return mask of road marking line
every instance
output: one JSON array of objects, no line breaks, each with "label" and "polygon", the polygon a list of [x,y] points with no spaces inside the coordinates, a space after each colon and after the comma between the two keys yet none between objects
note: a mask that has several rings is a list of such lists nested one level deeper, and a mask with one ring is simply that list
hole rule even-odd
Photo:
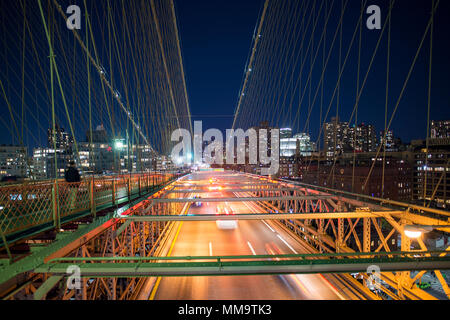
[{"label": "road marking line", "polygon": [[210,256],[213,256],[212,249],[212,244],[213,243],[209,242],[209,252]]},{"label": "road marking line", "polygon": [[332,291],[342,300],[346,300],[338,291],[338,289],[333,286],[322,274],[319,274],[319,275],[326,285],[329,286]]},{"label": "road marking line", "polygon": [[277,235],[277,236],[285,245],[289,247],[289,249],[290,249],[296,254],[298,254],[294,248],[288,243],[279,235]]},{"label": "road marking line", "polygon": [[[321,274],[319,274],[327,286],[342,300],[346,300],[330,282]],[[297,275],[292,275],[294,280],[298,284],[307,292],[310,292],[303,285]],[[296,254],[299,254],[279,235],[277,235],[283,242],[285,244]],[[276,233],[276,231],[272,228],[263,220],[261,220],[272,232]],[[247,203],[243,202],[247,207],[249,210],[253,211],[254,209],[252,210]],[[278,257],[276,260],[280,261],[279,260]],[[250,242],[249,245],[250,247]]]},{"label": "road marking line", "polygon": [[[245,202],[242,203],[253,213],[256,211],[254,208],[252,208],[254,209],[250,208],[250,206]],[[271,228],[269,224],[267,224],[264,220],[261,220],[272,232],[276,233],[276,231],[272,228]],[[237,196],[236,197],[240,198],[236,195],[236,194],[237,193],[233,193]]]},{"label": "road marking line", "polygon": [[249,247],[253,254],[254,255],[256,256],[256,253],[250,242],[248,241],[247,243]]},{"label": "road marking line", "polygon": [[[254,213],[254,209],[250,208],[248,204],[245,202],[241,202],[252,212],[250,213]],[[235,194],[237,198],[241,198],[239,197]]]},{"label": "road marking line", "polygon": [[[179,235],[183,222],[181,222],[179,226],[176,234],[169,250],[167,257],[170,257],[174,247],[177,239]],[[150,296],[149,300],[154,300],[155,296],[162,278],[160,277],[159,276],[152,291]]]},{"label": "road marking line", "polygon": [[273,232],[276,233],[276,231],[272,228],[271,228],[269,224],[267,224],[264,220],[260,220]]},{"label": "road marking line", "polygon": [[305,292],[309,295],[311,296],[312,295],[311,293],[305,286],[301,281],[298,275],[290,275],[291,279],[293,279],[296,284]]}]

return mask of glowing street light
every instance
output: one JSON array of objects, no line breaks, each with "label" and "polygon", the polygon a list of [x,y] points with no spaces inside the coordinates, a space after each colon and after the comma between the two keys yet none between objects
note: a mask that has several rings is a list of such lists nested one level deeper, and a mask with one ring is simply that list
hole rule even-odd
[{"label": "glowing street light", "polygon": [[432,226],[409,225],[408,225],[404,226],[404,233],[407,237],[412,239],[416,239],[420,238],[423,234],[433,231],[434,227]]},{"label": "glowing street light", "polygon": [[116,140],[114,144],[115,149],[118,150],[123,150],[125,146],[124,142],[122,141],[124,140]]},{"label": "glowing street light", "polygon": [[[119,174],[121,173],[122,166],[121,161],[121,153],[125,148],[125,139],[116,139],[113,141],[114,149],[114,165]],[[117,160],[116,160],[116,154],[117,156]],[[116,161],[117,161],[117,163],[116,165]]]},{"label": "glowing street light", "polygon": [[405,235],[409,238],[413,239],[417,239],[421,237],[423,233],[420,231],[415,231],[405,230]]}]

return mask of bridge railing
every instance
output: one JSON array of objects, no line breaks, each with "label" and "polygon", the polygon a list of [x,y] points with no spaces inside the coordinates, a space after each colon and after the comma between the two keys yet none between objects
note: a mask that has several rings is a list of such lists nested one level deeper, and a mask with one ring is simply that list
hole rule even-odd
[{"label": "bridge railing", "polygon": [[316,186],[299,182],[291,182],[293,181],[279,179],[281,182],[295,185],[301,187],[315,190],[343,197],[344,198],[352,199],[363,202],[370,203],[381,206],[387,206],[393,209],[403,210],[417,213],[418,214],[426,214],[433,217],[446,220],[450,217],[450,212],[445,210],[422,206],[410,203],[407,203],[388,199],[382,198],[373,197],[368,195],[351,193],[346,191],[338,190],[320,186]]},{"label": "bridge railing", "polygon": [[244,174],[247,176],[274,183],[280,183],[316,191],[344,198],[351,199],[380,206],[389,207],[396,210],[401,210],[413,212],[420,214],[424,214],[447,221],[450,216],[450,211],[422,206],[410,203],[406,203],[398,201],[382,198],[378,198],[362,194],[357,194],[346,191],[328,188],[327,187],[312,185],[301,182],[283,179],[273,178],[247,173]]},{"label": "bridge railing", "polygon": [[171,180],[178,177],[177,173],[145,173],[141,174],[122,175],[107,177],[89,177],[84,179],[79,183],[69,183],[59,180],[40,182],[29,184],[2,186],[0,190],[0,231],[2,244],[10,235],[15,235],[31,228],[47,225],[60,228],[62,221],[67,221],[67,217],[92,213],[94,216],[97,210],[115,206],[121,203],[135,199],[151,191],[155,188],[166,183]]}]

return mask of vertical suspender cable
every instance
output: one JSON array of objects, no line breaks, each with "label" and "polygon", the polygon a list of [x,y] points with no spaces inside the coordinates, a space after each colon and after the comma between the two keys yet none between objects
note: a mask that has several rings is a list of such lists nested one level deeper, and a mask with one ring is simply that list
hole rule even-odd
[{"label": "vertical suspender cable", "polygon": [[259,25],[257,33],[255,36],[255,40],[252,52],[249,63],[247,68],[246,73],[245,79],[240,94],[237,107],[235,113],[232,128],[233,130],[235,127],[236,121],[238,116],[244,95],[247,84],[251,71],[255,57],[256,49],[258,45],[260,38],[259,36],[261,32],[264,22],[269,2],[269,0],[266,0],[264,6],[264,7]]},{"label": "vertical suspender cable", "polygon": [[434,5],[434,0],[432,0],[432,10],[431,14],[432,16],[432,20],[430,30],[430,35],[429,68],[428,91],[427,119],[426,149],[425,167],[424,176],[425,174],[424,181],[423,194],[424,206],[426,206],[427,189],[428,177],[428,164],[429,150],[430,128],[430,123],[431,101],[431,96],[432,74],[433,48],[433,43],[434,21],[434,13],[433,9]]},{"label": "vertical suspender cable", "polygon": [[[354,189],[355,187],[355,180],[356,158],[356,143],[358,120],[358,115],[359,103],[360,102],[356,101],[355,122],[355,127],[353,141],[354,141],[353,152],[353,158],[352,181],[352,193],[356,192],[355,191]],[[362,19],[360,19],[359,32],[359,41],[358,52],[357,75],[357,82],[356,99],[357,99],[360,87],[360,79],[361,59],[362,37]],[[361,9],[360,16],[362,16],[365,8],[363,3],[361,3]]]},{"label": "vertical suspender cable", "polygon": [[[386,89],[385,112],[385,118],[384,131],[386,135],[387,127],[388,112],[389,96],[389,91],[390,69],[390,63],[391,41],[391,23],[392,15],[389,15],[388,20],[389,18],[388,31],[388,43],[387,58],[387,62]],[[385,194],[385,179],[386,157],[386,151],[387,141],[385,137],[382,141],[384,151],[383,154],[383,158],[382,181],[382,196],[380,197],[384,198]]]}]

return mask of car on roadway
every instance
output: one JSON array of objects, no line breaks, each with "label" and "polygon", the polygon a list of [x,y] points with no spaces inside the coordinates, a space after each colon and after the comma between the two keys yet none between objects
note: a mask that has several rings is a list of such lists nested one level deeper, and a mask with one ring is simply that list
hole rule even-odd
[{"label": "car on roadway", "polygon": [[[226,230],[233,230],[237,228],[238,224],[237,220],[218,220],[217,219],[216,224],[219,229]],[[216,215],[221,216],[226,216],[235,215],[235,214],[232,208],[227,205],[218,204],[217,207],[216,211]]]},{"label": "car on roadway", "polygon": [[[202,206],[202,202],[198,201],[195,201],[193,204],[194,207],[200,207]],[[203,199],[199,196],[194,196],[193,198],[194,200],[199,199]]]}]

